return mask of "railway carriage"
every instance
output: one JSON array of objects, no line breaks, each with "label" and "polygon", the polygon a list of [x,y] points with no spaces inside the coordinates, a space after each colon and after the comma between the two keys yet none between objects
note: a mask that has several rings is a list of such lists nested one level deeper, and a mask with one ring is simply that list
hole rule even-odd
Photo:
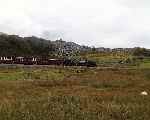
[{"label": "railway carriage", "polygon": [[75,62],[69,59],[50,59],[46,57],[23,57],[19,56],[21,57],[16,57],[12,56],[14,57],[0,57],[0,64],[16,64],[31,65],[56,65],[60,66],[58,65],[67,66],[84,66],[91,67],[95,67],[97,66],[96,63],[97,62],[85,60],[77,62]]}]

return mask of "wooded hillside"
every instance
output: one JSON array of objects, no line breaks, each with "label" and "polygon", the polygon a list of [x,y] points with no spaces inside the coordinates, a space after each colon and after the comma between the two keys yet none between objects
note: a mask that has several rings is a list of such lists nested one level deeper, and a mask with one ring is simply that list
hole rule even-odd
[{"label": "wooded hillside", "polygon": [[55,50],[53,45],[50,41],[35,37],[20,37],[16,35],[6,35],[2,34],[4,35],[0,35],[0,56],[13,56],[11,55],[18,56],[32,56],[30,55],[37,56],[44,56],[48,55],[50,51],[54,51]]}]

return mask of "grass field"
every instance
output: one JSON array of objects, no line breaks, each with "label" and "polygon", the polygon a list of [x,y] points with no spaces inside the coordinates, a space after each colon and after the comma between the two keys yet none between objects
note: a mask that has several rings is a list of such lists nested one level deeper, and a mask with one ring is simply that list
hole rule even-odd
[{"label": "grass field", "polygon": [[111,68],[93,68],[65,67],[67,68],[59,67],[35,67],[1,67],[0,70],[0,120],[150,120],[150,95],[145,96],[139,95],[143,91],[150,93],[150,69],[148,68],[135,69]]},{"label": "grass field", "polygon": [[[133,56],[127,53],[122,52],[118,53],[113,52],[111,53],[104,53],[100,52],[98,53],[88,53],[81,55],[83,59],[84,58],[85,58],[96,62],[98,66],[105,67],[113,67],[118,66],[116,67],[120,66],[121,67],[122,66],[127,66],[127,63],[126,65],[122,65],[118,64],[120,61],[124,61],[125,63],[126,59],[131,58],[131,60]],[[134,66],[135,65],[130,63],[130,66]]]}]

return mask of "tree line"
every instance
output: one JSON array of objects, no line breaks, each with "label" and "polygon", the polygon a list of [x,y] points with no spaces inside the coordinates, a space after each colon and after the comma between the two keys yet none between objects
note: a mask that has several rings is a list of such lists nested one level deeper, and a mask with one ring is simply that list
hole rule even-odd
[{"label": "tree line", "polygon": [[48,56],[50,52],[55,51],[55,46],[51,43],[52,42],[41,38],[33,37],[20,37],[16,35],[0,35],[0,56]]}]

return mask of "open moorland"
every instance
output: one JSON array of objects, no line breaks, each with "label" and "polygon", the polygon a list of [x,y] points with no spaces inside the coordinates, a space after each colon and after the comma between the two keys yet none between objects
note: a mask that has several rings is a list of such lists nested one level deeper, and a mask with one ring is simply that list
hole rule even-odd
[{"label": "open moorland", "polygon": [[[150,76],[150,67],[143,67],[148,63],[143,62],[140,67],[131,67],[125,68],[117,67],[98,67],[94,68],[80,67],[42,66],[31,66],[1,65],[0,70],[0,120],[148,120],[150,117]],[[142,91],[146,91],[149,95],[141,95]]]}]

